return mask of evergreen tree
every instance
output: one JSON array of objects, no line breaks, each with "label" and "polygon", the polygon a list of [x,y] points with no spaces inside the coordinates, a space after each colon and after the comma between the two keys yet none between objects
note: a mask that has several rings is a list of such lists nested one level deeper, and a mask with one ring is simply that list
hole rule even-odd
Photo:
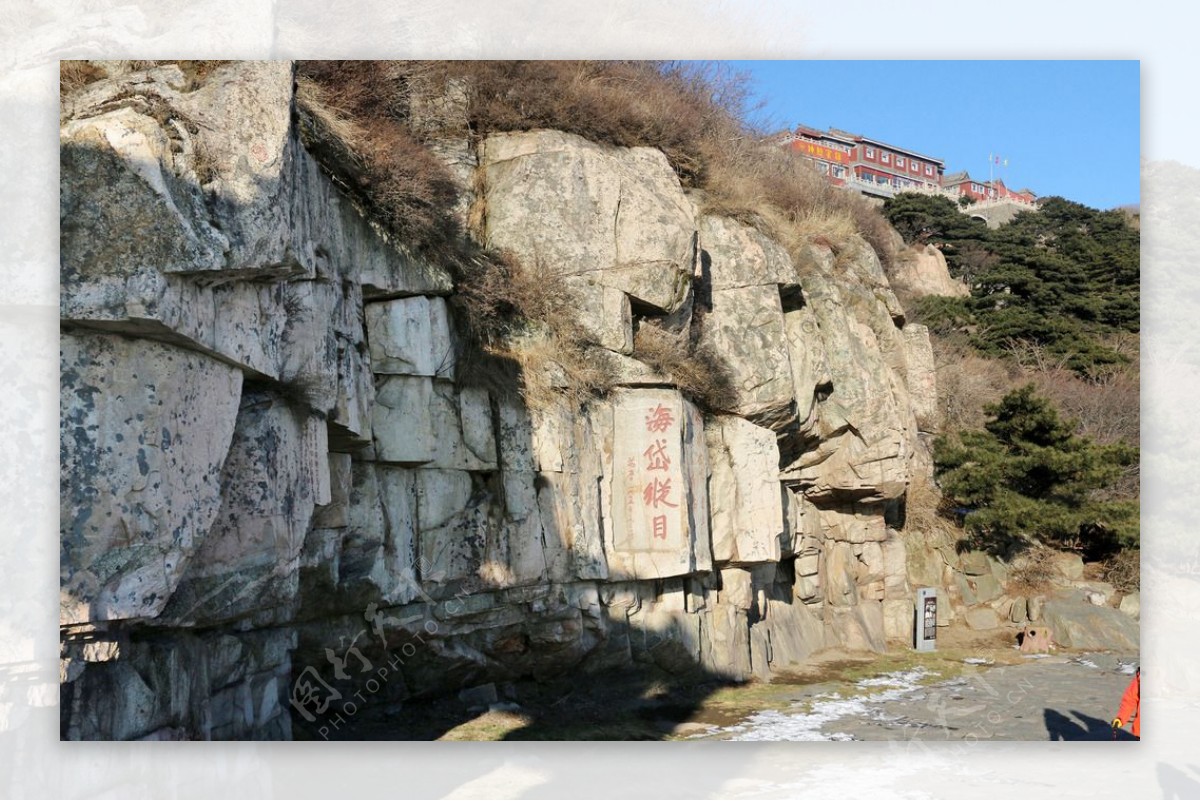
[{"label": "evergreen tree", "polygon": [[[1004,355],[1014,341],[1041,345],[1049,354],[1063,357],[1071,368],[1083,375],[1096,375],[1124,359],[1101,341],[1106,334],[1139,331],[1139,234],[1121,211],[1098,211],[1057,197],[1042,200],[1039,211],[1020,212],[1013,221],[991,231],[983,222],[963,214],[949,198],[904,193],[886,201],[882,211],[908,244],[939,243],[952,275],[963,278],[971,288],[971,297],[951,310],[946,304],[930,305],[930,325],[945,335],[956,329],[971,345],[987,355]],[[914,309],[923,323],[923,308],[919,305]]]},{"label": "evergreen tree", "polygon": [[1104,500],[1101,492],[1120,476],[1124,468],[1137,462],[1137,450],[1125,445],[1098,445],[1074,434],[1074,423],[1062,420],[1049,401],[1035,394],[1031,384],[1007,394],[999,403],[984,407],[990,418],[982,430],[963,432],[955,438],[940,438],[935,446],[935,471],[944,494],[958,509],[975,545],[1001,554],[1038,542],[1087,551],[1094,557],[1122,547],[1136,547],[1140,536],[1137,502]]}]

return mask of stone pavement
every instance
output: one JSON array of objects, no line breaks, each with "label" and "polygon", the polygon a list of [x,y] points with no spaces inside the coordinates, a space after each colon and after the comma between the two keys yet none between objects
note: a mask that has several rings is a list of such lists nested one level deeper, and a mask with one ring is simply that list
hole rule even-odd
[{"label": "stone pavement", "polygon": [[[857,682],[852,693],[834,691],[830,685],[816,685],[805,692],[787,711],[762,711],[735,725],[711,733],[720,739],[769,741],[790,740],[1112,740],[1109,724],[1138,661],[1137,655],[1085,654],[1041,656],[1019,664],[991,668],[986,664],[969,664],[966,673],[942,682],[923,666]],[[1133,740],[1126,730],[1117,739]]]}]

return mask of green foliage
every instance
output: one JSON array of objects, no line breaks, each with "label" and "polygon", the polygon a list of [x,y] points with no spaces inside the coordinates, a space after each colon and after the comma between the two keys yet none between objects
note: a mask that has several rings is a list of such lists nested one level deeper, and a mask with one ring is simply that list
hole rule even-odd
[{"label": "green foliage", "polygon": [[902,193],[884,202],[883,209],[885,217],[909,244],[931,241],[958,241],[964,239],[984,239],[987,235],[986,223],[962,214],[949,198],[941,196]]},{"label": "green foliage", "polygon": [[984,407],[990,418],[983,430],[965,431],[956,437],[939,439],[935,446],[935,470],[943,492],[963,513],[962,522],[976,545],[1003,555],[1037,542],[1088,551],[1092,555],[1102,555],[1123,547],[1137,547],[1139,540],[1139,516],[1137,502],[1105,500],[1102,492],[1116,482],[1126,467],[1136,464],[1138,450],[1122,444],[1100,445],[1074,434],[1075,422],[1062,420],[1049,401],[1035,394],[1031,384],[1008,393],[999,403]]},{"label": "green foliage", "polygon": [[[1037,212],[1020,212],[1012,222],[990,231],[982,221],[965,216],[948,197],[900,194],[883,204],[884,214],[909,244],[939,243],[952,275],[963,278],[972,288],[971,298],[956,315],[958,330],[981,353],[1004,356],[1015,341],[1040,345],[1082,375],[1099,375],[1125,358],[1101,344],[1106,335],[1139,331],[1140,234],[1121,210],[1098,211],[1060,198],[1046,198]],[[928,322],[934,327],[947,325],[946,307],[936,307],[941,316]]]}]

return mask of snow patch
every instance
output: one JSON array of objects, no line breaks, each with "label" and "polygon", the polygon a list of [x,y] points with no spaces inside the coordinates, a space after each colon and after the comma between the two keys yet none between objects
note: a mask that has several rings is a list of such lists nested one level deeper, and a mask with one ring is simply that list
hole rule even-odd
[{"label": "snow patch", "polygon": [[857,682],[855,686],[861,688],[887,688],[864,695],[846,698],[835,692],[815,696],[807,712],[763,711],[750,716],[744,723],[724,728],[721,732],[734,735],[729,739],[747,741],[850,741],[855,739],[851,734],[839,732],[828,733],[821,731],[827,725],[847,717],[884,720],[883,713],[873,709],[871,705],[897,700],[920,689],[920,681],[935,674],[921,667],[910,670],[895,672]]}]

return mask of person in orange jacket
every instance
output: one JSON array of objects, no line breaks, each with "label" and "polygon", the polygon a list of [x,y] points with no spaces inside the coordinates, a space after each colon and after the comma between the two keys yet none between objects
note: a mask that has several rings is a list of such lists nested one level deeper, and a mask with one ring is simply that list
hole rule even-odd
[{"label": "person in orange jacket", "polygon": [[1116,716],[1112,722],[1114,737],[1117,731],[1127,722],[1132,721],[1132,732],[1135,738],[1140,739],[1140,666],[1136,671],[1135,676],[1126,689],[1124,693]]}]

